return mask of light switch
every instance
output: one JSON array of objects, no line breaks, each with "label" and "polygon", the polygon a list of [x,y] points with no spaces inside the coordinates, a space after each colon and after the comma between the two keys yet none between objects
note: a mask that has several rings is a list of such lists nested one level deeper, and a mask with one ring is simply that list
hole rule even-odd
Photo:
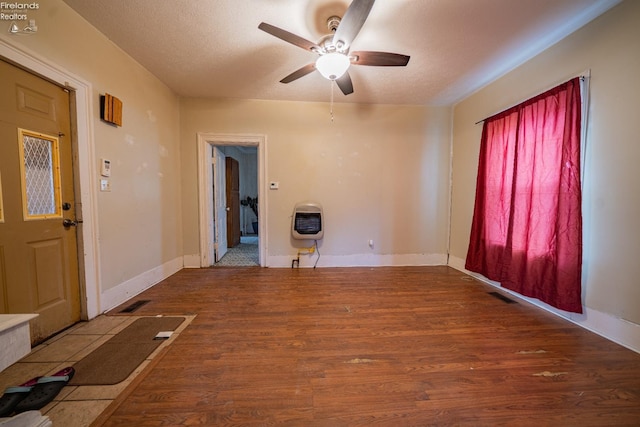
[{"label": "light switch", "polygon": [[279,187],[279,182],[273,181],[271,182],[270,183],[270,189],[273,190],[277,190]]},{"label": "light switch", "polygon": [[109,192],[111,191],[111,187],[110,182],[108,179],[101,179],[100,182],[100,191],[105,192]]}]

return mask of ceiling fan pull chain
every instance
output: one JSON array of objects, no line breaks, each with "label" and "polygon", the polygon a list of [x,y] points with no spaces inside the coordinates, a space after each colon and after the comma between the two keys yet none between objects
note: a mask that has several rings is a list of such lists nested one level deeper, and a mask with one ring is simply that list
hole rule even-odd
[{"label": "ceiling fan pull chain", "polygon": [[332,79],[330,82],[331,87],[330,108],[330,115],[331,121],[333,124],[334,120],[333,106],[334,100],[334,82]]}]

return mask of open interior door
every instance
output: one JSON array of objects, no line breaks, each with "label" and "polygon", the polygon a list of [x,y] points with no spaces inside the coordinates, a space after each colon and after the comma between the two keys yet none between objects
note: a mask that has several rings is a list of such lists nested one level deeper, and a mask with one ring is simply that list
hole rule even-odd
[{"label": "open interior door", "polygon": [[240,191],[239,176],[239,162],[235,159],[231,157],[226,157],[225,166],[226,188],[227,232],[227,244],[228,248],[236,247],[240,242],[241,233],[240,222],[240,199],[239,195]]},{"label": "open interior door", "polygon": [[219,147],[213,146],[213,172],[214,226],[214,246],[215,262],[218,262],[226,253],[228,249],[227,242],[227,221],[226,198],[225,155]]}]

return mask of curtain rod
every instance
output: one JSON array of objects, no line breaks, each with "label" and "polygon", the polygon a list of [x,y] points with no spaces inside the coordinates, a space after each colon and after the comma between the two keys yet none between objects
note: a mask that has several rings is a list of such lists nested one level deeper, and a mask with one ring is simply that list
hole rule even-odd
[{"label": "curtain rod", "polygon": [[[489,118],[499,114],[510,109],[519,104],[526,101],[529,97],[508,107],[500,111],[490,115],[474,123],[476,125],[482,123]],[[590,70],[581,73],[575,76],[570,78],[566,81],[570,80],[575,77],[579,77],[582,82],[588,77],[590,77]],[[559,83],[539,92],[540,94],[545,92],[548,90],[552,89],[562,83]]]}]

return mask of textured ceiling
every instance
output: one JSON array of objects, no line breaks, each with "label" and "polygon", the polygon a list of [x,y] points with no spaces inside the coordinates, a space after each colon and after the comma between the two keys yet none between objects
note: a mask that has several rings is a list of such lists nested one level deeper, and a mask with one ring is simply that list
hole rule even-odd
[{"label": "textured ceiling", "polygon": [[[310,101],[329,101],[331,94],[331,83],[315,72],[288,84],[279,83],[280,79],[302,66],[315,61],[316,55],[274,37],[257,28],[264,21],[315,42],[326,33],[326,19],[333,14],[342,15],[351,1],[328,0],[63,0],[116,44],[181,96]],[[380,0],[375,3],[367,20],[352,46],[352,50],[371,50],[401,53],[412,56],[407,67],[379,67],[353,66],[349,69],[355,92],[346,97],[335,87],[335,102],[395,104],[446,105],[456,102],[543,50],[618,3],[621,0]]]}]

